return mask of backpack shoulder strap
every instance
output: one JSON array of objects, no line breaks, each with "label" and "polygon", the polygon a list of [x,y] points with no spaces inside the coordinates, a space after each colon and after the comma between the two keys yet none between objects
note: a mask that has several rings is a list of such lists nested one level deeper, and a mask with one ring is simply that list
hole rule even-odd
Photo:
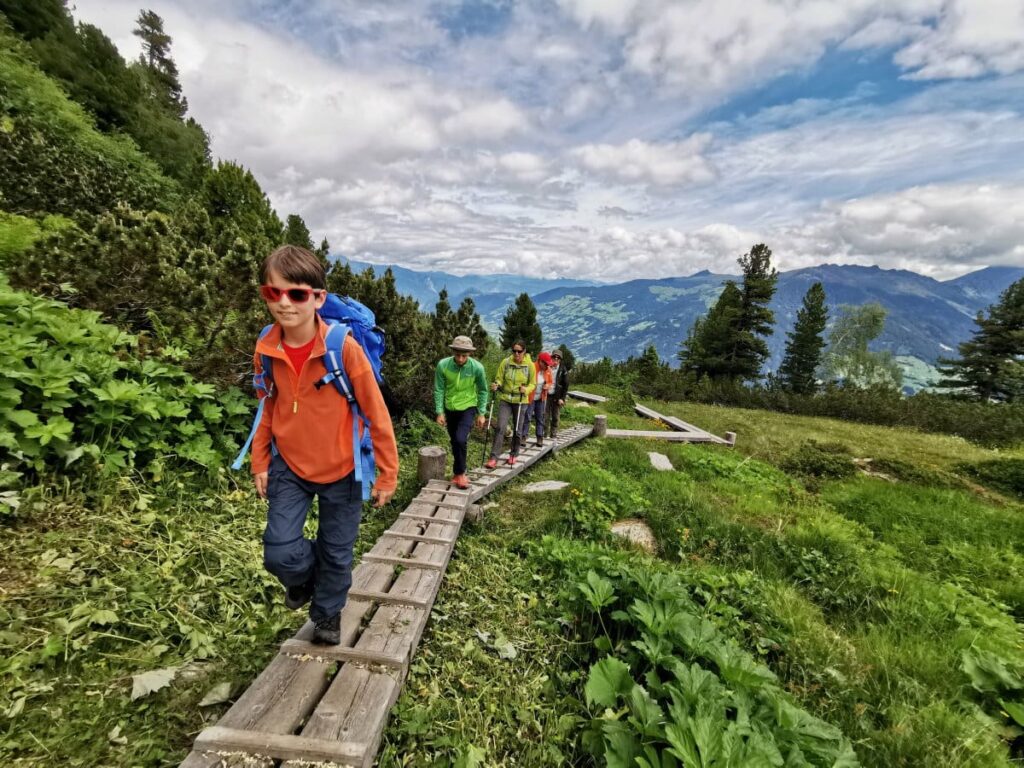
[{"label": "backpack shoulder strap", "polygon": [[[254,438],[259,425],[261,421],[267,398],[272,397],[274,388],[272,360],[268,355],[260,354],[260,370],[253,373],[253,386],[257,393],[259,400],[257,410],[248,437],[231,466],[233,470],[240,470]],[[273,324],[263,327],[257,339],[261,340],[271,331]]]},{"label": "backpack shoulder strap", "polygon": [[[336,322],[330,324],[324,337],[325,347],[324,363],[326,370],[326,374],[313,385],[319,390],[324,385],[333,383],[335,387],[348,403],[352,413],[353,436],[352,437],[354,470],[356,482],[361,484],[363,501],[369,500],[376,471],[372,441],[370,433],[371,423],[359,406],[343,361],[343,349],[345,342],[352,329],[345,323]],[[360,436],[360,421],[364,426]]]}]

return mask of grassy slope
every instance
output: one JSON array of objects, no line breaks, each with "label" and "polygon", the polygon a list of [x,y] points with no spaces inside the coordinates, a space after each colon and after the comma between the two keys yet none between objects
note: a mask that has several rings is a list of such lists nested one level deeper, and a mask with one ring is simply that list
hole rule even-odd
[{"label": "grassy slope", "polygon": [[[662,544],[661,557],[676,562],[698,590],[738,608],[735,630],[767,660],[804,704],[845,731],[867,765],[1007,765],[1007,748],[992,717],[1000,718],[998,700],[974,690],[961,669],[961,653],[985,643],[1009,660],[1022,661],[1022,633],[1010,615],[1024,608],[1019,584],[1024,582],[1024,524],[1020,506],[989,492],[979,495],[951,472],[956,463],[1005,456],[952,438],[885,428],[735,409],[659,404],[666,411],[720,432],[730,428],[740,432],[739,450],[634,442],[589,443],[532,471],[527,481],[557,477],[585,489],[593,484],[592,466],[598,465],[641,487],[650,505],[645,515]],[[422,660],[416,667],[388,734],[387,755],[404,757],[404,764],[431,765],[438,755],[466,759],[469,744],[486,749],[487,764],[558,764],[543,758],[545,743],[567,750],[553,710],[535,737],[515,743],[514,735],[523,736],[516,716],[498,719],[466,703],[466,693],[450,697],[425,694],[419,677],[449,681],[468,676],[467,688],[492,686],[494,672],[463,667],[464,654],[487,649],[475,633],[503,631],[513,643],[535,648],[537,628],[551,624],[545,604],[553,585],[541,585],[532,623],[524,621],[522,608],[494,598],[498,581],[533,595],[529,559],[520,559],[518,572],[508,559],[545,533],[570,533],[561,515],[566,493],[527,496],[519,491],[526,478],[501,493],[478,533],[467,533],[456,558],[468,551],[479,568],[457,568],[442,591],[442,605],[468,593],[483,610],[465,613],[465,621],[425,635]],[[813,493],[774,466],[806,438],[845,442],[856,455],[899,459],[945,488],[865,477],[815,484]],[[549,631],[551,680],[568,680],[578,673],[557,632]],[[494,700],[513,713],[535,701],[534,689],[501,683]],[[666,452],[681,472],[651,473],[647,450]],[[622,426],[651,426],[631,416],[612,414],[611,421]],[[536,675],[536,659],[508,663]],[[516,674],[495,661],[502,682]],[[563,715],[579,715],[578,705],[566,704]],[[427,731],[415,725],[427,719],[435,724]],[[596,411],[574,408],[578,416]],[[491,569],[501,562],[501,577]]]},{"label": "grassy slope", "polygon": [[[597,465],[641,489],[662,553],[705,599],[736,608],[732,633],[767,661],[804,705],[844,730],[866,765],[1007,765],[1007,749],[981,711],[999,717],[992,699],[972,690],[960,668],[960,651],[980,638],[1011,653],[1022,637],[1007,613],[1021,607],[1021,595],[1003,584],[1022,582],[1020,507],[992,493],[987,499],[964,488],[923,487],[862,477],[819,484],[813,492],[775,467],[804,438],[843,440],[859,455],[889,455],[934,472],[948,472],[960,461],[1003,456],[942,436],[919,436],[891,429],[728,409],[668,405],[664,408],[708,428],[739,431],[738,450],[613,441],[586,443],[542,464],[499,494],[480,527],[465,531],[381,751],[381,765],[589,765],[574,738],[585,712],[574,696],[586,671],[550,600],[561,585],[538,580],[524,546],[544,534],[576,535],[562,514],[568,493],[523,494],[524,483],[555,477],[591,489]],[[280,608],[280,589],[260,570],[260,508],[246,488],[203,489],[188,480],[148,489],[127,484],[86,509],[76,498],[40,497],[39,509],[11,528],[0,563],[4,632],[0,634],[0,701],[9,702],[0,755],[27,765],[171,765],[183,757],[194,734],[228,705],[198,708],[199,699],[217,682],[246,686],[302,617]],[[131,702],[131,674],[199,661],[163,690]],[[374,513],[365,526],[360,546],[368,546],[413,492],[414,458],[404,460],[403,496],[389,514]],[[652,473],[645,452],[666,452],[680,472]],[[440,431],[427,426],[409,444],[440,440]],[[573,407],[569,418],[591,418],[595,410]],[[632,417],[612,415],[614,422],[637,423]]]}]

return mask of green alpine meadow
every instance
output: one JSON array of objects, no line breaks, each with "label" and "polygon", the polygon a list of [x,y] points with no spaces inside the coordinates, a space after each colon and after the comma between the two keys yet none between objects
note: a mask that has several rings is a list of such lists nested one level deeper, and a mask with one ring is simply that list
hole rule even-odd
[{"label": "green alpine meadow", "polygon": [[[423,634],[399,673],[376,657],[330,657],[328,681],[346,664],[399,681],[371,766],[410,768],[1010,768],[1024,764],[1024,268],[960,237],[972,199],[1013,192],[1013,169],[923,225],[934,188],[886,154],[916,196],[911,206],[864,183],[876,165],[861,161],[847,195],[819,203],[803,229],[784,221],[774,156],[810,175],[801,147],[776,145],[797,121],[871,115],[904,96],[874,83],[898,64],[911,106],[879,130],[921,165],[912,141],[895,133],[941,101],[967,104],[962,76],[994,102],[1020,78],[982,52],[937,53],[953,12],[874,9],[833,29],[804,4],[772,11],[812,20],[788,33],[865,74],[844,93],[811,91],[782,105],[754,99],[762,86],[779,99],[814,76],[801,46],[779,44],[741,67],[762,7],[752,2],[740,50],[718,40],[710,70],[689,59],[721,9],[707,4],[463,3],[339,8],[240,2],[214,12],[184,1],[127,10],[123,3],[0,0],[0,757],[4,766],[151,768],[181,765],[308,620],[284,604],[298,589],[265,570],[268,505],[248,466],[231,469],[254,425],[254,348],[276,305],[309,308],[325,291],[354,299],[371,311],[384,341],[381,387],[399,449],[398,487],[387,505],[364,503],[354,550],[357,564],[422,492],[421,448],[446,449],[445,483],[460,488],[441,391],[472,354],[486,371],[451,401],[468,407],[468,478],[502,478],[461,526],[450,562],[398,564],[396,572],[434,565],[441,587],[431,605],[391,594],[391,602],[428,611]],[[561,412],[547,433],[528,423],[523,446],[548,452],[516,475],[515,454],[486,466],[495,436],[497,375],[500,365],[547,391],[515,405],[509,439],[528,403]],[[641,230],[641,221],[728,204],[712,190],[744,162],[743,225],[710,224],[696,232]],[[202,766],[340,765],[302,752],[312,704],[272,758],[254,748],[202,756]],[[289,245],[324,271],[324,287],[262,274],[265,257]],[[964,261],[955,278],[915,260],[913,236]],[[683,274],[666,249],[692,254],[690,277],[655,276],[648,256]],[[273,167],[268,125],[277,121],[295,161]],[[1020,142],[982,123],[977,110],[969,131],[979,145]],[[995,214],[985,224],[1020,257],[1019,231]],[[569,372],[564,405],[544,376],[555,362]],[[593,426],[595,433],[563,449],[552,433]],[[251,82],[262,113],[238,119]],[[342,722],[336,742],[374,741]],[[684,139],[682,111],[709,121]],[[305,522],[304,536],[317,537],[322,499]],[[942,76],[941,100],[920,82]],[[669,131],[641,141],[631,126]],[[874,231],[886,205],[901,213]],[[836,230],[849,240],[822,256]],[[703,269],[721,242],[729,255]],[[373,41],[391,29],[386,57]],[[687,37],[661,40],[686,21]],[[764,66],[772,79],[743,80]]]}]

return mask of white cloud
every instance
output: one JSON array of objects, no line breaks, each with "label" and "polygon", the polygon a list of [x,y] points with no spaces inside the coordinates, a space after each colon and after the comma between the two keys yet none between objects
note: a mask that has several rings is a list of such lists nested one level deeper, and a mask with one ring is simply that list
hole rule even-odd
[{"label": "white cloud", "polygon": [[703,183],[715,179],[715,171],[703,154],[711,140],[710,134],[696,134],[682,141],[656,144],[634,139],[620,145],[602,144],[589,144],[573,150],[571,154],[587,172],[629,183],[648,183],[661,186],[689,183]]}]

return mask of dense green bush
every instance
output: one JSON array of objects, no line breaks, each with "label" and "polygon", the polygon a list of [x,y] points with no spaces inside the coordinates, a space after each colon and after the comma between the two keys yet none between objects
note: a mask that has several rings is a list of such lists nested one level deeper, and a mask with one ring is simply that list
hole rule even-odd
[{"label": "dense green bush", "polygon": [[[137,338],[102,322],[96,312],[70,310],[57,302],[13,291],[0,275],[0,477],[8,489],[24,475],[59,472],[73,465],[74,476],[85,480],[139,470],[158,481],[168,464],[190,465],[213,470],[224,465],[248,423],[249,401],[237,390],[217,393],[211,385],[197,382],[177,365],[137,355]],[[16,507],[17,496],[9,492],[4,498],[8,507]]]},{"label": "dense green bush", "polygon": [[847,446],[837,443],[825,443],[809,440],[803,443],[789,456],[782,463],[782,469],[792,474],[808,477],[838,479],[851,476],[855,473],[856,468],[852,461],[852,456]]},{"label": "dense green bush", "polygon": [[985,484],[997,489],[1024,499],[1024,459],[1014,458],[994,460],[972,464],[961,464],[958,468]]},{"label": "dense green bush", "polygon": [[129,138],[105,135],[96,130],[93,119],[34,64],[26,47],[0,26],[0,155],[3,159],[3,172],[0,176],[0,208],[18,214],[57,213],[71,216],[83,211],[97,213],[121,203],[143,208],[169,209],[178,194],[177,184],[162,175],[154,162],[144,155]]}]

